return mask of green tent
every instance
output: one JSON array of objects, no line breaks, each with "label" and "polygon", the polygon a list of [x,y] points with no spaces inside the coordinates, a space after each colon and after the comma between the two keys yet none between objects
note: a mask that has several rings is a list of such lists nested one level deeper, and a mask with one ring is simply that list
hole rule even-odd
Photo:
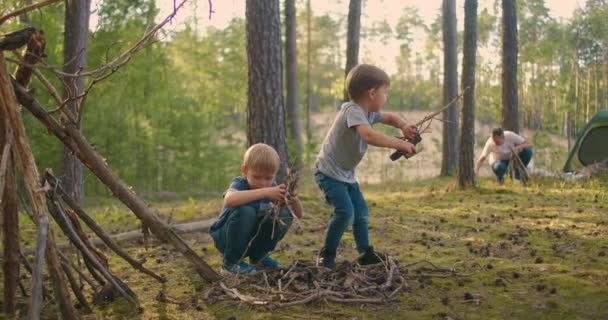
[{"label": "green tent", "polygon": [[577,171],[589,165],[600,162],[608,158],[608,110],[601,110],[591,118],[582,130],[577,134],[576,141],[571,150],[563,170],[564,172]]}]

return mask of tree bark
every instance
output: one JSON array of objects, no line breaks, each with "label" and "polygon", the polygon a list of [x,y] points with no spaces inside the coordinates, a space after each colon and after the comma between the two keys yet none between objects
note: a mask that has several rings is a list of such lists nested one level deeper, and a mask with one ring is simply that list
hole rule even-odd
[{"label": "tree bark", "polygon": [[0,217],[4,259],[2,268],[4,276],[4,312],[8,318],[13,318],[16,314],[16,294],[19,283],[19,257],[20,253],[18,208],[17,199],[17,185],[15,175],[14,157],[10,142],[13,133],[9,130],[8,120],[4,108],[0,105],[0,146],[2,154],[2,158],[0,166],[0,200]]},{"label": "tree bark", "polygon": [[285,0],[285,27],[286,31],[285,42],[286,70],[286,82],[287,90],[286,105],[291,136],[294,146],[293,155],[295,156],[294,163],[299,167],[301,165],[303,146],[301,131],[301,123],[299,115],[298,96],[297,58],[297,45],[296,41],[297,37],[296,30],[297,29],[295,0]]},{"label": "tree bark", "polygon": [[25,88],[16,83],[15,90],[18,101],[25,107],[74,153],[112,192],[122,202],[144,223],[149,227],[152,232],[160,241],[171,244],[190,261],[199,275],[208,281],[216,281],[220,279],[219,275],[202,259],[174,232],[170,226],[160,219],[152,209],[134,193],[128,187],[109,167],[82,135],[78,129],[71,125],[64,128],[51,116],[45,110],[31,95]]},{"label": "tree bark", "polygon": [[474,157],[475,135],[475,83],[476,61],[477,37],[477,0],[465,0],[464,9],[465,7],[464,36],[462,73],[462,90],[467,90],[463,96],[463,102],[462,117],[460,137],[460,151],[458,177],[459,187],[463,189],[475,187]]},{"label": "tree bark", "polygon": [[585,112],[585,122],[589,121],[589,111],[591,107],[591,67],[587,67],[587,81],[585,82],[585,86],[587,89],[587,93],[585,96],[585,107],[586,105]]},{"label": "tree bark", "polygon": [[307,143],[310,143],[312,138],[311,123],[311,112],[312,106],[311,93],[312,95],[311,86],[311,72],[312,74],[311,55],[312,46],[311,37],[311,25],[312,11],[311,7],[310,0],[307,0],[307,64],[306,87],[306,133]]},{"label": "tree bark", "polygon": [[272,146],[279,153],[281,164],[276,180],[281,180],[286,176],[287,166],[289,162],[286,143],[285,111],[283,99],[282,62],[280,16],[278,0],[259,1],[255,0],[246,0],[246,23],[248,70],[248,99],[247,103],[248,109],[247,119],[248,125],[248,144],[265,143]]},{"label": "tree bark", "polygon": [[[90,0],[66,0],[65,5],[64,62],[64,72],[69,73],[75,73],[82,69],[86,68],[87,62],[88,40],[90,5]],[[84,190],[83,165],[70,150],[70,149],[64,146],[62,156],[64,183],[64,187],[73,199],[80,203],[84,197]],[[76,126],[82,133],[82,105],[80,105],[83,99],[73,99],[82,94],[84,90],[84,77],[65,77],[63,80],[64,85],[63,90],[63,99],[71,98],[66,106],[78,119]]]},{"label": "tree bark", "polygon": [[[355,67],[359,62],[359,45],[360,39],[361,17],[361,9],[362,5],[361,0],[350,0],[349,5],[347,33],[346,63],[345,68],[345,78],[353,67]],[[348,93],[346,88],[344,88],[344,96],[343,101],[349,101]]]},{"label": "tree bark", "polygon": [[[442,7],[442,13],[443,21],[442,25],[444,49],[444,77],[443,98],[444,104],[448,104],[453,99],[458,96],[457,49],[456,5],[455,0],[443,0]],[[458,143],[459,107],[457,101],[452,106],[446,109],[443,113],[443,139],[441,175],[443,176],[454,175],[458,162]]]},{"label": "tree bark", "polygon": [[516,0],[502,0],[502,25],[503,29],[502,58],[502,103],[503,107],[502,114],[502,125],[503,129],[519,133],[518,89],[517,84],[518,38],[516,10]]}]

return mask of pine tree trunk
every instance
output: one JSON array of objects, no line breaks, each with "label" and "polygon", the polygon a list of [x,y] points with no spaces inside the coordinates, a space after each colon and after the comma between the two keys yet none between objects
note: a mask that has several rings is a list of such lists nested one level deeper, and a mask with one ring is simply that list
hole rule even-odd
[{"label": "pine tree trunk", "polygon": [[604,54],[604,66],[605,70],[604,75],[604,109],[608,110],[608,50],[606,50]]},{"label": "pine tree trunk", "polygon": [[307,61],[306,90],[306,131],[307,143],[311,142],[312,135],[311,128],[311,110],[312,106],[311,101],[311,75],[312,71],[311,58],[311,50],[312,46],[311,37],[311,24],[312,12],[310,0],[307,0]]},{"label": "pine tree trunk", "polygon": [[516,5],[516,0],[502,0],[502,4],[503,14],[502,18],[503,34],[502,65],[503,69],[502,76],[502,102],[503,108],[502,112],[503,118],[502,125],[503,129],[519,133],[519,121],[517,75],[518,51]]},{"label": "pine tree trunk", "polygon": [[[361,0],[350,0],[348,16],[347,38],[345,77],[349,71],[359,63],[359,42],[360,38],[361,16]],[[348,93],[345,87],[343,101],[349,101]]]},{"label": "pine tree trunk", "polygon": [[576,134],[578,131],[579,124],[580,102],[579,92],[580,84],[580,79],[578,61],[578,54],[576,54],[575,59],[575,92],[575,102],[574,123],[574,128],[573,132]]},{"label": "pine tree trunk", "polygon": [[585,100],[586,104],[585,115],[585,122],[589,121],[590,115],[590,104],[591,98],[590,100],[591,88],[591,69],[589,66],[587,70],[586,89],[586,96]]},{"label": "pine tree trunk", "polygon": [[[442,9],[443,25],[442,23],[444,50],[444,78],[443,99],[445,105],[455,98],[458,94],[457,53],[456,0],[443,0]],[[459,106],[457,102],[443,112],[443,130],[443,151],[441,171],[441,176],[454,175],[458,164],[459,120]]]},{"label": "pine tree trunk", "polygon": [[251,146],[256,143],[266,143],[275,148],[281,159],[281,166],[277,178],[280,182],[285,176],[288,160],[286,142],[285,111],[283,101],[283,94],[280,13],[278,0],[259,1],[255,0],[246,0],[246,22],[248,69],[248,142]]},{"label": "pine tree trunk", "polygon": [[[90,0],[80,0],[78,1],[70,0],[65,2],[65,23],[64,46],[64,72],[69,73],[74,73],[82,68],[86,68],[88,47],[88,38],[90,7]],[[84,197],[84,192],[83,165],[71,152],[68,148],[64,146],[62,156],[64,183],[64,188],[76,201],[81,202]],[[63,98],[75,97],[81,94],[84,90],[84,77],[64,77]],[[79,120],[77,126],[82,132],[82,116],[78,110],[81,99],[72,99],[67,103],[67,107],[73,114],[77,115]]]},{"label": "pine tree trunk", "polygon": [[285,24],[286,34],[285,38],[286,74],[287,89],[286,106],[288,115],[289,125],[291,136],[295,145],[294,152],[295,157],[294,161],[298,167],[301,165],[301,160],[303,147],[301,131],[301,123],[299,115],[298,96],[297,58],[296,27],[296,13],[295,0],[285,0]]},{"label": "pine tree trunk", "polygon": [[598,69],[599,63],[596,58],[596,64],[594,67],[594,73],[595,81],[594,86],[595,84],[594,104],[594,111],[593,115],[599,111],[599,85],[600,87],[599,80],[599,74]]},{"label": "pine tree trunk", "polygon": [[476,60],[477,38],[477,0],[465,0],[464,6],[465,10],[463,56],[462,71],[462,90],[467,90],[463,96],[463,100],[462,119],[460,131],[460,151],[458,177],[459,187],[462,189],[470,188],[475,186],[474,158],[475,134],[475,84]]}]

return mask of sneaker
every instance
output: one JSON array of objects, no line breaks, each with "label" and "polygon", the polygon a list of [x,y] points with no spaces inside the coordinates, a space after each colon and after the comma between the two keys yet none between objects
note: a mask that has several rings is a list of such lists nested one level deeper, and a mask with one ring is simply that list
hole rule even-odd
[{"label": "sneaker", "polygon": [[255,267],[248,264],[245,262],[241,261],[237,264],[231,265],[227,265],[223,264],[222,267],[222,273],[232,274],[236,275],[237,274],[253,274],[257,272],[257,270]]},{"label": "sneaker", "polygon": [[361,265],[370,265],[380,263],[384,261],[381,257],[382,256],[373,250],[375,249],[371,246],[369,246],[367,250],[357,259],[357,262]]},{"label": "sneaker", "polygon": [[333,270],[336,268],[335,256],[328,255],[325,251],[325,248],[322,248],[319,253],[317,261],[317,266],[322,266],[327,268]]},{"label": "sneaker", "polygon": [[250,261],[253,265],[260,266],[264,268],[270,268],[277,267],[281,267],[281,263],[268,255],[261,260],[254,263],[253,263],[250,258]]}]

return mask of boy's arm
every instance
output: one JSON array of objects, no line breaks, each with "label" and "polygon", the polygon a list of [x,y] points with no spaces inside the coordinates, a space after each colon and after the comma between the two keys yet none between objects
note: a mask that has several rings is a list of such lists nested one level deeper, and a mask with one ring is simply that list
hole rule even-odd
[{"label": "boy's arm", "polygon": [[268,198],[275,201],[280,200],[285,196],[286,188],[284,184],[273,187],[263,188],[251,190],[244,190],[240,191],[234,190],[229,190],[224,197],[224,205],[228,207],[238,207],[245,204],[256,201],[261,199]]},{"label": "boy's arm", "polygon": [[375,146],[380,147],[390,148],[405,152],[409,154],[414,154],[416,151],[414,145],[409,142],[380,133],[372,129],[372,127],[368,125],[358,125],[354,128],[364,141],[371,145]]},{"label": "boy's arm", "polygon": [[401,130],[403,134],[406,138],[412,139],[416,135],[417,131],[416,127],[410,124],[398,114],[391,112],[382,112],[382,118],[381,123],[392,126]]}]

